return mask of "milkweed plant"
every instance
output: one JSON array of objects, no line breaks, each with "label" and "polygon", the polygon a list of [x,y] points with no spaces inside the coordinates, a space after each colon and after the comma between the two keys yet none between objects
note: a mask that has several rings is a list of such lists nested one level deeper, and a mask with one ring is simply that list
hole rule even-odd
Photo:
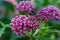
[{"label": "milkweed plant", "polygon": [[[59,21],[60,20],[60,10],[58,8],[52,5],[48,5],[44,7],[39,9],[38,11],[36,12],[36,5],[33,2],[30,2],[30,1],[21,1],[16,5],[16,9],[19,12],[19,15],[16,15],[15,17],[12,18],[10,23],[10,27],[13,33],[15,33],[17,36],[21,36],[22,34],[23,36],[27,36],[29,38],[29,40],[43,40],[46,35],[46,34],[48,35],[50,31],[49,30],[50,29],[50,26],[48,26],[48,23],[47,23],[49,20]],[[36,14],[34,15],[34,14]],[[37,5],[38,6],[38,5]],[[36,13],[35,13],[36,12]],[[18,13],[17,13],[18,14]]]},{"label": "milkweed plant", "polygon": [[[34,40],[34,35],[35,37],[37,33],[38,34],[42,24],[40,23],[45,23],[46,24],[42,25],[48,27],[46,26],[47,24],[45,22],[49,21],[51,19],[56,21],[60,20],[60,11],[57,7],[50,5],[47,6],[39,10],[36,15],[31,15],[34,14],[35,10],[35,6],[32,2],[26,1],[20,1],[20,3],[16,6],[16,10],[20,11],[18,12],[24,12],[19,15],[13,18],[12,19],[10,25],[11,23],[11,30],[15,33],[17,34],[15,35],[19,35],[17,36],[22,35],[30,37],[30,40]],[[26,15],[27,14],[29,15]],[[43,39],[43,38],[42,37],[42,39]]]}]

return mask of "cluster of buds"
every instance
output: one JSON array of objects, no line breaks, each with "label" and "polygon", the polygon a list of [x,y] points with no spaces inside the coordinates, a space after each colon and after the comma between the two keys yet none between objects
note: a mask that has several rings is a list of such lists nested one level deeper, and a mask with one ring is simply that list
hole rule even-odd
[{"label": "cluster of buds", "polygon": [[20,11],[24,12],[22,11],[27,12],[29,12],[27,13],[32,14],[33,13],[35,8],[34,4],[28,1],[20,1],[20,2],[17,6],[17,10]]},{"label": "cluster of buds", "polygon": [[[12,18],[11,22],[10,25],[11,23],[11,28],[13,32],[14,32],[18,35],[22,34],[26,34],[27,30],[29,32],[31,32],[32,29],[36,29],[39,28],[39,24],[38,23],[33,16],[29,17],[24,16],[26,15],[21,15],[19,16],[14,17],[16,18]],[[32,17],[32,18],[31,19],[31,17]]]},{"label": "cluster of buds", "polygon": [[59,20],[60,20],[60,10],[57,8],[53,6],[50,5],[40,10],[37,15],[37,18],[41,20],[41,21],[45,21],[50,19]]},{"label": "cluster of buds", "polygon": [[36,19],[36,17],[32,16],[30,16],[27,21],[28,24],[30,28],[34,29],[38,29],[39,28],[39,24]]}]

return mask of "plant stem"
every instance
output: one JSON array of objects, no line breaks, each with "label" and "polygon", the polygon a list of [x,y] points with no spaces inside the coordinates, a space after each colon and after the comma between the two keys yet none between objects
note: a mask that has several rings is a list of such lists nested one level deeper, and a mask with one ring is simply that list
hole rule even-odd
[{"label": "plant stem", "polygon": [[33,39],[32,35],[29,40],[33,40]]},{"label": "plant stem", "polygon": [[31,32],[30,40],[34,40],[33,36],[34,30],[32,28],[32,34]]}]

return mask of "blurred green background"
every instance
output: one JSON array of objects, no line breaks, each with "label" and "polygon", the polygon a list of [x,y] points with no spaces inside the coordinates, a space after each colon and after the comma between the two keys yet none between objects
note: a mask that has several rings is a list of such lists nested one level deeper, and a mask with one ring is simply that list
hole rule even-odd
[{"label": "blurred green background", "polygon": [[[23,35],[19,36],[18,36],[11,31],[10,26],[9,24],[11,20],[15,15],[15,13],[16,5],[12,4],[15,2],[12,3],[4,0],[0,0],[0,40],[28,40],[30,39],[26,36],[21,36]],[[41,33],[46,35],[43,37],[43,40],[60,40],[60,21],[49,20],[47,23],[50,28],[42,28],[42,29]],[[48,5],[52,5],[55,6],[60,9],[60,0],[34,0],[34,2],[33,2],[36,6],[35,13],[34,16],[38,11],[40,7],[40,9]],[[18,3],[23,0],[16,0],[17,4]],[[38,38],[40,37],[36,37],[36,40],[41,40]],[[40,34],[36,35],[38,36],[38,35]],[[11,1],[12,0],[10,0],[10,1]],[[29,1],[30,1],[31,0],[29,0]]]}]

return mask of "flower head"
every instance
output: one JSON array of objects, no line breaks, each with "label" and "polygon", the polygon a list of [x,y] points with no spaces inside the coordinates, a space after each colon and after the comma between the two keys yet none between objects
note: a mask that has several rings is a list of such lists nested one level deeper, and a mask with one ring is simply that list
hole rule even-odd
[{"label": "flower head", "polygon": [[20,11],[25,11],[31,14],[32,13],[33,13],[35,8],[34,4],[28,1],[21,1],[17,6],[17,10]]},{"label": "flower head", "polygon": [[37,21],[33,21],[34,19],[31,20],[30,18],[32,17],[27,17],[24,15],[19,15],[21,16],[17,16],[12,19],[10,25],[11,23],[11,28],[13,32],[14,32],[18,35],[22,34],[26,34],[26,32],[31,32],[31,29],[36,28],[40,27],[39,26]]},{"label": "flower head", "polygon": [[37,15],[37,18],[43,21],[45,21],[50,19],[59,20],[60,18],[60,10],[54,6],[49,5],[49,6],[46,7],[40,10]]},{"label": "flower head", "polygon": [[12,31],[16,33],[17,35],[24,34],[26,33],[26,29],[27,25],[26,23],[27,17],[24,15],[19,15],[21,16],[17,16],[11,20],[11,25]]},{"label": "flower head", "polygon": [[38,29],[39,28],[39,24],[34,16],[30,16],[27,21],[28,24],[30,28],[34,29]]}]

